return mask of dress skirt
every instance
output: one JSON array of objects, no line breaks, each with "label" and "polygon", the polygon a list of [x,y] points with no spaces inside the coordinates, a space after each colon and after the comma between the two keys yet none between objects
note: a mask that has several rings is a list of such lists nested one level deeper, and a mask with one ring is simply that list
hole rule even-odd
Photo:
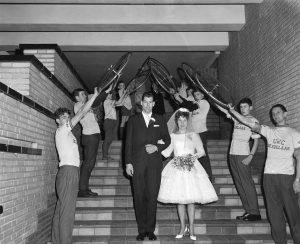
[{"label": "dress skirt", "polygon": [[199,203],[204,204],[216,201],[218,200],[218,198],[214,188],[210,181],[206,172],[202,166],[197,159],[194,159],[194,165],[189,169],[177,168],[173,158],[165,167],[162,172],[161,184],[159,193],[158,197],[158,201],[164,203],[184,204]]}]

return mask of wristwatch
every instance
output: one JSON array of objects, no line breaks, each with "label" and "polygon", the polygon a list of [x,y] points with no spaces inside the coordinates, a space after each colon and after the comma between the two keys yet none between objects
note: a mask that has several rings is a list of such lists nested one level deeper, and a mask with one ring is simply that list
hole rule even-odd
[{"label": "wristwatch", "polygon": [[300,178],[297,178],[294,180],[300,182]]}]

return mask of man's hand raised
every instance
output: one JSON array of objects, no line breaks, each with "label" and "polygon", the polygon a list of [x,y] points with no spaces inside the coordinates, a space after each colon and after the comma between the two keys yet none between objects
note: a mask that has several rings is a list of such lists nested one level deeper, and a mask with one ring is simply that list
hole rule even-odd
[{"label": "man's hand raised", "polygon": [[95,87],[94,88],[94,94],[92,95],[98,96],[100,93],[101,92],[101,88]]}]

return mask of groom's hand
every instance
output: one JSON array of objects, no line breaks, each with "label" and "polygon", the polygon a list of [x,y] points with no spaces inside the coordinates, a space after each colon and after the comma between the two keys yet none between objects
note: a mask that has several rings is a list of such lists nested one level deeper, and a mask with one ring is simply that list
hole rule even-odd
[{"label": "groom's hand", "polygon": [[134,170],[133,169],[133,165],[131,164],[127,164],[126,167],[126,171],[127,175],[132,176],[133,176]]},{"label": "groom's hand", "polygon": [[158,149],[156,145],[150,144],[148,144],[144,147],[146,147],[146,152],[149,154],[151,154],[155,152],[156,151],[158,151]]}]

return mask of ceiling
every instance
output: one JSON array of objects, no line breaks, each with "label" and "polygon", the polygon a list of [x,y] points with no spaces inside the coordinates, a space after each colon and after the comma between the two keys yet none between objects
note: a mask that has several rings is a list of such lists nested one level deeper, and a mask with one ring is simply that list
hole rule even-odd
[{"label": "ceiling", "polygon": [[177,76],[176,69],[183,62],[187,62],[196,67],[209,67],[222,51],[226,50],[229,44],[229,32],[240,31],[245,24],[245,4],[259,4],[263,0],[60,0],[0,0],[0,51],[13,52],[21,44],[57,44],[62,50],[89,88],[95,85],[105,70],[127,51],[134,52],[122,77],[125,81],[130,79],[148,56],[155,58],[164,64],[175,77]]}]

